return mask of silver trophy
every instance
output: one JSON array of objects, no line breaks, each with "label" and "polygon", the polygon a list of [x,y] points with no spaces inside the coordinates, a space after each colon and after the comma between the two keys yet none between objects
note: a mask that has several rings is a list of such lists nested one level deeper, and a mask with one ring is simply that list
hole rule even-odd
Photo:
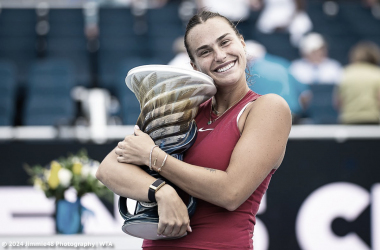
[{"label": "silver trophy", "polygon": [[[150,135],[150,136],[158,146],[168,154],[180,160],[183,160],[183,154],[195,141],[197,133],[197,128],[194,119],[201,104],[213,96],[216,92],[216,88],[213,82],[212,78],[198,71],[179,68],[163,65],[147,65],[134,68],[129,71],[125,81],[129,89],[134,93],[140,104],[141,112],[136,123],[142,131]],[[157,203],[137,201],[134,215],[129,212],[126,204],[127,200],[124,196],[119,198],[119,212],[125,221],[122,229],[125,233],[140,238],[153,240],[162,239],[162,236],[157,236],[158,220]],[[195,212],[196,202],[195,198],[190,196],[187,207],[190,217]],[[141,166],[147,173],[158,179],[165,179],[156,172],[151,170],[146,166]],[[171,183],[166,180],[165,181],[174,187]],[[174,239],[167,237],[163,239]]]}]

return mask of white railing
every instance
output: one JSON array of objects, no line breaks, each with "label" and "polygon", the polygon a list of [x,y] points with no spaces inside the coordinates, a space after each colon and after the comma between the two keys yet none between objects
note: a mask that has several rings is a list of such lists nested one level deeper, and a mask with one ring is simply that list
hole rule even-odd
[{"label": "white railing", "polygon": [[[77,140],[86,142],[89,141],[96,141],[90,127],[79,126],[77,127],[63,127],[39,126],[22,126],[18,127],[0,127],[0,140]],[[370,125],[353,126],[341,125],[293,125],[289,138],[292,140],[313,139],[335,139],[338,141],[344,141],[350,139],[380,139],[380,126]],[[132,124],[127,126],[107,126],[104,131],[104,137],[108,140],[117,140],[122,139],[127,135],[133,134],[133,128]]]}]

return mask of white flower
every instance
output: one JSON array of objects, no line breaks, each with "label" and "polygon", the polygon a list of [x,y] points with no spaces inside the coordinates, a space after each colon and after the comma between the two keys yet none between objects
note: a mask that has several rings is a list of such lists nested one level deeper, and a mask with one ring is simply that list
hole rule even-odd
[{"label": "white flower", "polygon": [[96,177],[96,173],[98,169],[98,167],[92,167],[91,170],[91,174],[95,179]]},{"label": "white flower", "polygon": [[68,169],[62,168],[58,171],[58,176],[60,183],[63,187],[68,187],[70,185],[71,179],[73,174]]},{"label": "white flower", "polygon": [[46,169],[44,171],[44,179],[47,180],[48,180],[48,179],[50,175],[50,170]]},{"label": "white flower", "polygon": [[41,190],[43,190],[42,184],[42,180],[38,178],[35,178],[34,181],[34,188]]},{"label": "white flower", "polygon": [[75,163],[80,163],[81,162],[79,157],[75,156],[72,158],[72,162]]},{"label": "white flower", "polygon": [[86,177],[90,174],[91,170],[91,167],[87,164],[82,166],[81,174],[82,178],[88,178]]},{"label": "white flower", "polygon": [[99,161],[94,161],[96,160],[92,161],[92,165],[98,167],[99,167],[100,163]]}]

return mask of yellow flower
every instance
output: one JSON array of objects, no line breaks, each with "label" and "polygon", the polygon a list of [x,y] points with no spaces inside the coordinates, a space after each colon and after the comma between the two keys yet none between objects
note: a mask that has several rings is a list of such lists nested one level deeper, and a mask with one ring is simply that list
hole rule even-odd
[{"label": "yellow flower", "polygon": [[61,165],[57,162],[56,161],[52,161],[51,163],[51,167],[50,172],[48,179],[48,184],[50,188],[55,189],[56,189],[59,184],[58,171],[62,168]]},{"label": "yellow flower", "polygon": [[74,163],[74,164],[72,168],[73,173],[77,175],[80,175],[82,170],[82,164],[78,162]]}]

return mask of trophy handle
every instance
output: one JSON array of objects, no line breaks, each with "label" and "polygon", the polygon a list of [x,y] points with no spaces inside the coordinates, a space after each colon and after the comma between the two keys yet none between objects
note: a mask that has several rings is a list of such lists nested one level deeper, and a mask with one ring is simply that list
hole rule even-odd
[{"label": "trophy handle", "polygon": [[128,220],[133,216],[129,211],[127,207],[127,198],[120,196],[119,199],[118,203],[119,211],[120,215],[122,216],[124,220]]},{"label": "trophy handle", "polygon": [[[119,199],[118,203],[119,211],[120,215],[122,216],[124,220],[129,220],[136,216],[135,215],[130,213],[127,207],[127,198],[120,196]],[[189,201],[187,206],[189,217],[190,217],[194,214],[196,207],[196,200],[194,197],[190,196],[189,197]],[[136,204],[136,209],[138,206],[138,204]]]},{"label": "trophy handle", "polygon": [[[153,240],[162,239],[161,236],[157,236],[157,228],[159,221],[157,203],[153,202],[145,202],[137,201],[135,210],[133,215],[128,211],[127,204],[127,198],[120,196],[118,204],[119,208],[119,212],[124,220],[124,223],[122,227],[123,232],[136,237]],[[183,161],[183,153],[189,148],[190,148],[195,141],[197,134],[197,127],[194,119],[191,123],[190,129],[185,136],[176,141],[169,141],[163,140],[160,144],[160,148],[170,155],[182,161]],[[187,206],[189,217],[194,215],[196,207],[196,199],[190,195]],[[158,173],[150,169],[146,166],[139,166],[146,172],[153,177],[163,179],[170,185],[177,189],[177,187],[161,177]],[[164,239],[170,239],[179,238],[179,237],[170,237]],[[186,236],[184,235],[180,237]]]}]

